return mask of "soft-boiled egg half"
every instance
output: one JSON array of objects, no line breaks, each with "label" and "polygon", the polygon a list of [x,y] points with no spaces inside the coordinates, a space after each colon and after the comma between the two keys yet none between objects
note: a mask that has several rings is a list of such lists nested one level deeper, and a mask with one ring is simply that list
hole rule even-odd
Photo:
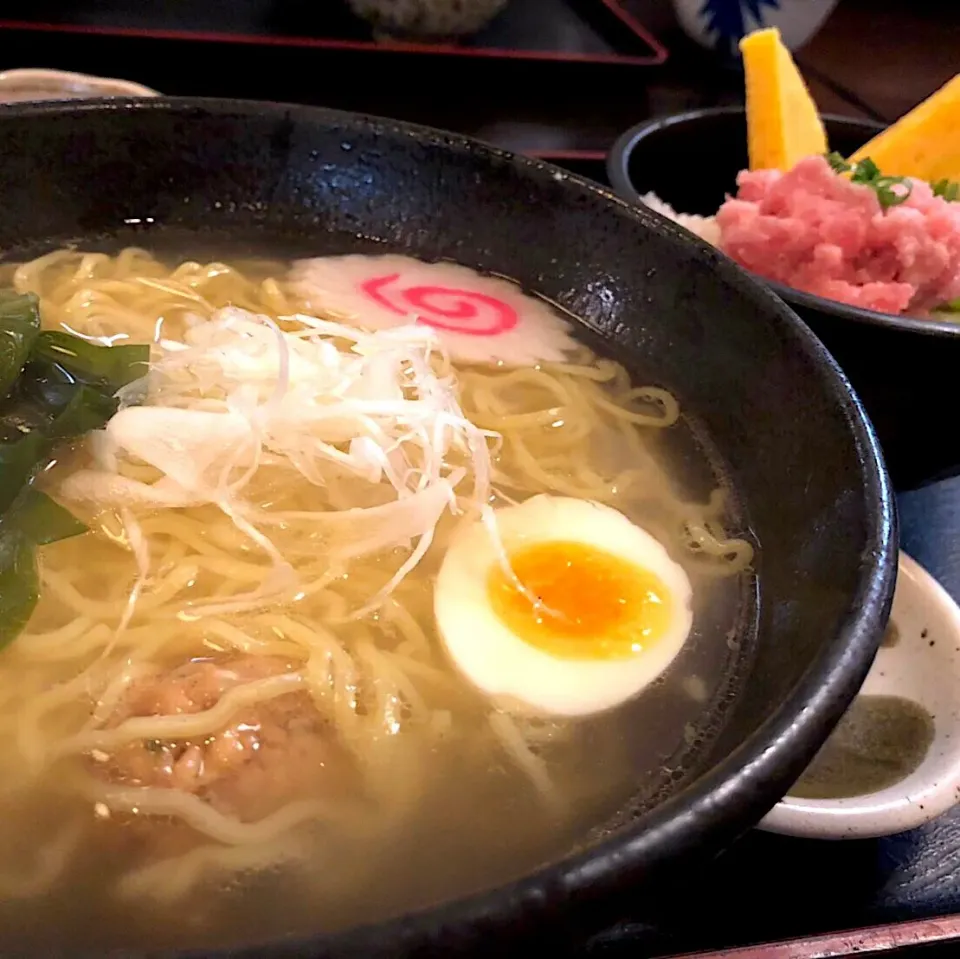
[{"label": "soft-boiled egg half", "polygon": [[543,494],[495,512],[497,537],[479,521],[457,532],[446,554],[437,577],[434,602],[439,633],[455,665],[471,683],[502,705],[536,713],[575,716],[607,710],[634,696],[666,670],[683,646],[692,626],[692,589],[687,575],[656,539],[615,509],[590,501]]}]

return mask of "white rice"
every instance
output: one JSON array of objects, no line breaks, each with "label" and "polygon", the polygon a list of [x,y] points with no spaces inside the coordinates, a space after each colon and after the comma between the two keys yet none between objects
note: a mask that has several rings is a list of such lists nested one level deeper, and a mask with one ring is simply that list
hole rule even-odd
[{"label": "white rice", "polygon": [[707,217],[689,214],[679,213],[653,193],[649,192],[640,198],[643,203],[656,212],[670,219],[712,245],[719,246],[721,237],[715,216]]}]

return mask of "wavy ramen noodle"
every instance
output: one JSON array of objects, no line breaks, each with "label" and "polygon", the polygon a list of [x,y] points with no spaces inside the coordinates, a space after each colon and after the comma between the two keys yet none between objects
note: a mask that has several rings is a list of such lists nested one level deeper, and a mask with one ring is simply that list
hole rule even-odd
[{"label": "wavy ramen noodle", "polygon": [[[245,900],[231,883],[287,874],[355,922],[381,885],[414,876],[432,826],[462,838],[463,874],[496,877],[561,850],[572,835],[630,792],[637,750],[622,743],[629,703],[609,715],[578,721],[513,713],[488,700],[453,668],[436,634],[432,610],[434,577],[458,524],[541,493],[591,499],[621,511],[662,541],[704,596],[743,575],[753,559],[750,543],[726,533],[724,493],[692,503],[665,465],[658,437],[681,416],[676,399],[662,388],[632,384],[624,368],[576,343],[554,310],[498,279],[477,302],[502,304],[494,318],[513,338],[485,355],[482,340],[449,325],[476,316],[475,307],[437,293],[485,280],[462,267],[417,265],[417,309],[449,318],[421,338],[386,284],[365,325],[363,304],[341,280],[370,257],[307,261],[168,262],[128,247],[113,255],[62,250],[4,270],[1,280],[39,296],[44,325],[106,343],[152,343],[150,376],[129,394],[110,426],[62,453],[43,478],[44,487],[90,525],[90,532],[40,549],[40,602],[25,631],[0,654],[0,897],[27,903],[58,895],[98,864],[97,890],[80,898],[97,915],[119,917],[132,900],[152,915],[178,907],[189,940],[217,909],[237,923]],[[303,425],[321,388],[341,398],[342,421],[323,421],[323,443]],[[672,727],[678,741],[703,704],[689,703]],[[502,839],[490,864],[476,860],[488,832]],[[191,895],[205,883],[220,891],[216,907]],[[159,920],[145,919],[127,938],[154,936]],[[379,276],[402,275],[404,257],[381,263]],[[437,855],[437,886],[464,878],[442,872]],[[525,830],[540,844],[523,847]]]}]

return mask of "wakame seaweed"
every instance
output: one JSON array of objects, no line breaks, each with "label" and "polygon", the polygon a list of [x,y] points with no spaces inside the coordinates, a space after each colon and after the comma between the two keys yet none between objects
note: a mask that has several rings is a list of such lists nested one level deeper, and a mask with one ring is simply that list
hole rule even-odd
[{"label": "wakame seaweed", "polygon": [[105,425],[118,408],[117,391],[146,374],[150,348],[145,345],[102,346],[61,331],[41,331],[39,303],[37,296],[0,290],[0,650],[17,637],[29,619],[40,595],[35,547],[84,533],[87,527],[33,484],[60,442],[78,438]]},{"label": "wakame seaweed", "polygon": [[54,331],[44,331],[39,334],[31,356],[32,360],[44,360],[55,365],[72,376],[76,381],[112,394],[146,374],[150,347],[138,345],[125,345],[105,346],[88,341],[64,332]]},{"label": "wakame seaweed", "polygon": [[40,331],[40,318],[37,298],[32,295],[20,296],[5,290],[0,290],[0,395],[6,395],[26,364]]}]

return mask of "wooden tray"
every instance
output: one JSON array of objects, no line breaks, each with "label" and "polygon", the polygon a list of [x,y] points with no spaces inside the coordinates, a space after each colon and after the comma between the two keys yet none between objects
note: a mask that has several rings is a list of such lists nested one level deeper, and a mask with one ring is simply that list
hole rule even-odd
[{"label": "wooden tray", "polygon": [[[885,959],[913,954],[918,947],[942,946],[944,955],[960,955],[960,916],[954,915],[821,935],[808,938],[748,946],[716,951],[688,953],[668,959],[848,959],[868,957],[881,957]],[[928,948],[924,948],[923,956],[933,956]]]},{"label": "wooden tray", "polygon": [[90,35],[215,44],[254,45],[297,50],[333,50],[360,53],[378,53],[654,67],[666,61],[667,51],[626,6],[627,0],[513,0],[485,30],[459,43],[413,43],[375,39],[369,26],[351,13],[345,3],[328,0],[237,0],[176,5],[160,0],[38,0],[34,3],[5,4],[0,29],[33,33]]}]

